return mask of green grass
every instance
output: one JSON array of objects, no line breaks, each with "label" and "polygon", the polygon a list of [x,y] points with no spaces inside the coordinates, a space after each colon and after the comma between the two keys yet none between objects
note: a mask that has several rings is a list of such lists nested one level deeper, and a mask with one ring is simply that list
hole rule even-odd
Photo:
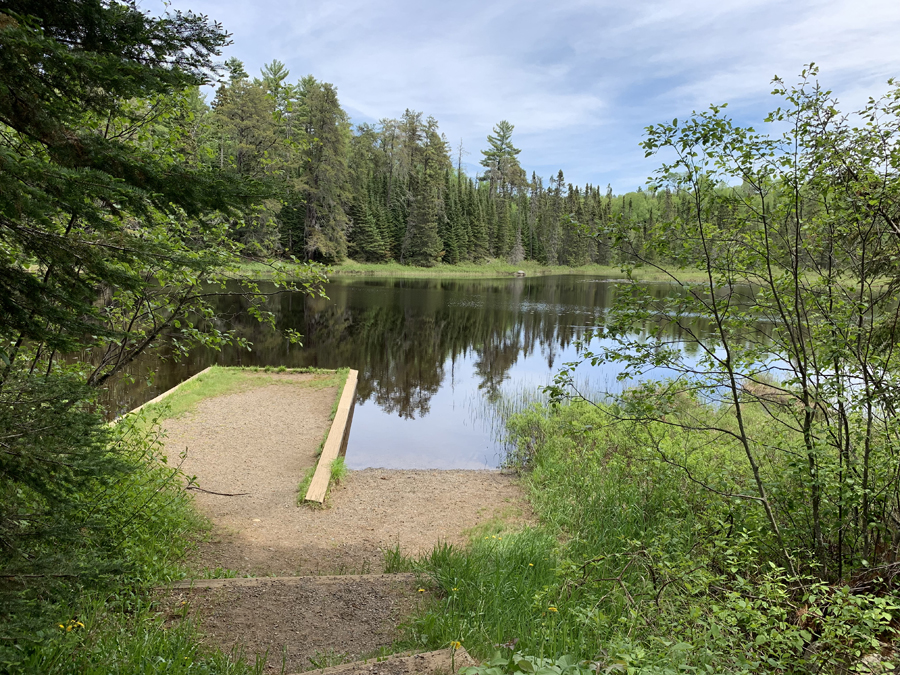
[{"label": "green grass", "polygon": [[302,505],[306,504],[305,499],[316,470],[317,466],[312,466],[307,469],[302,480],[299,482],[297,496],[297,504]]},{"label": "green grass", "polygon": [[[214,368],[138,415],[127,415],[111,428],[116,455],[133,463],[131,472],[87,486],[75,501],[80,513],[73,513],[73,521],[78,523],[83,536],[64,538],[65,546],[49,554],[65,557],[77,575],[0,584],[0,672],[35,673],[117,673],[191,673],[233,675],[262,674],[264,660],[244,658],[241,654],[226,654],[203,645],[197,626],[185,618],[164,621],[155,604],[153,588],[187,576],[189,555],[210,524],[196,512],[191,494],[183,489],[185,477],[166,464],[158,420],[188,413],[203,399],[265,385],[313,387],[337,387],[345,381],[347,371],[291,371],[281,368],[259,369]],[[275,375],[280,372],[315,372],[322,376],[304,383],[289,383]],[[219,568],[205,571],[208,577],[232,577],[235,572]],[[269,660],[276,664],[279,655],[271,655]]]},{"label": "green grass", "polygon": [[[405,265],[396,262],[382,263],[362,263],[349,260],[329,266],[329,276],[369,276],[392,277],[438,277],[442,278],[505,277],[514,276],[517,271],[524,271],[527,276],[572,275],[596,275],[611,278],[625,278],[619,266],[598,265],[592,264],[578,267],[558,266],[546,266],[534,261],[524,261],[516,265],[498,260],[489,260],[482,263],[461,263],[457,265],[441,264],[431,267],[420,267]],[[241,273],[258,280],[272,279],[274,275],[270,264],[248,261],[241,265]],[[648,268],[637,268],[633,274],[634,278],[649,281],[671,281],[669,276]],[[702,281],[706,278],[699,272],[677,272],[674,277],[683,281]],[[302,271],[302,267],[285,264],[285,269]]]},{"label": "green grass", "polygon": [[[350,472],[346,466],[344,457],[339,457],[331,462],[331,470],[328,487],[326,491],[326,500],[332,488],[332,487],[338,485],[347,478]],[[298,485],[297,500],[298,505],[318,506],[315,502],[306,502],[305,498],[317,468],[315,466],[309,468]]]},{"label": "green grass", "polygon": [[[132,597],[127,604],[116,604],[98,596],[87,596],[73,609],[79,618],[70,632],[55,625],[43,635],[40,649],[32,651],[10,672],[44,674],[78,673],[84,675],[131,675],[135,673],[169,675],[263,675],[266,660],[246,656],[239,652],[228,654],[203,647],[197,625],[185,617],[166,623],[146,594]],[[68,626],[70,620],[61,619],[62,625]]]},{"label": "green grass", "polygon": [[382,549],[383,563],[383,573],[387,574],[411,572],[415,570],[416,566],[415,560],[408,556],[403,554],[398,543],[391,547]]},{"label": "green grass", "polygon": [[261,674],[264,664],[220,652],[202,645],[197,627],[188,620],[165,623],[155,604],[153,588],[186,576],[189,555],[208,527],[208,522],[196,512],[191,495],[183,489],[184,476],[166,464],[158,431],[126,418],[113,428],[115,452],[133,463],[131,472],[87,486],[77,498],[79,513],[73,515],[82,536],[61,540],[50,554],[62,557],[73,568],[74,574],[30,580],[17,586],[8,582],[0,585],[0,672],[63,674],[192,673],[234,675]]},{"label": "green grass", "polygon": [[[521,478],[541,525],[514,532],[482,529],[467,549],[444,545],[418,560],[408,561],[397,551],[385,551],[386,569],[410,568],[429,580],[434,600],[413,618],[405,634],[405,645],[436,649],[458,639],[477,659],[491,658],[502,644],[501,656],[515,652],[555,660],[565,655],[599,665],[596,672],[623,672],[658,675],[683,672],[736,673],[808,673],[804,646],[814,639],[810,627],[797,619],[798,585],[781,571],[761,510],[753,501],[724,499],[702,489],[655,454],[656,444],[692,467],[694,477],[725,491],[751,491],[739,446],[725,436],[687,431],[658,423],[617,423],[603,406],[575,403],[551,409],[539,403],[508,417],[513,441],[529,448],[516,456],[527,464]],[[804,581],[826,619],[819,624],[817,666],[832,658],[824,673],[846,655],[846,644],[878,644],[876,635],[891,642],[890,612],[873,621],[882,607],[897,605],[890,595],[850,596],[823,582],[807,576]],[[788,499],[795,482],[792,468],[769,457],[764,476],[775,499]],[[728,426],[722,411],[685,399],[667,417]],[[761,445],[776,441],[780,430],[761,407],[747,404],[745,421]],[[803,541],[797,534],[792,544],[801,556]],[[516,671],[512,660],[509,666],[482,674]],[[807,515],[796,509],[793,515],[799,522]],[[793,536],[785,523],[784,536]]]},{"label": "green grass", "polygon": [[349,470],[346,466],[344,456],[339,456],[332,461],[331,466],[331,481],[337,484],[339,484],[346,479],[349,474]]},{"label": "green grass", "polygon": [[[200,401],[210,398],[242,392],[258,387],[271,385],[319,389],[333,387],[342,387],[347,377],[347,369],[338,370],[271,368],[245,368],[213,366],[210,370],[179,386],[177,390],[159,402],[142,407],[139,414],[143,419],[160,421],[179,417],[193,410]],[[276,376],[283,373],[298,373],[319,375],[315,379],[299,382]]]}]

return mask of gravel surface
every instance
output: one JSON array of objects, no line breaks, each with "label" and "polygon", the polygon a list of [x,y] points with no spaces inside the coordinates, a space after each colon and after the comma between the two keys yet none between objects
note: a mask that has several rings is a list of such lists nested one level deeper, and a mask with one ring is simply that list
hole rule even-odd
[{"label": "gravel surface", "polygon": [[[297,488],[307,469],[314,466],[319,445],[330,424],[330,412],[339,392],[334,388],[317,389],[306,386],[269,385],[201,401],[192,413],[166,422],[167,448],[172,463],[181,451],[187,450],[183,468],[204,490],[246,496],[225,496],[196,492],[196,503],[215,525],[210,541],[202,543],[197,563],[199,568],[225,568],[243,575],[310,575],[382,572],[383,550],[399,548],[406,555],[424,554],[440,542],[465,545],[471,528],[490,521],[526,519],[528,511],[515,480],[497,471],[460,471],[368,469],[349,473],[343,484],[333,489],[324,508],[297,505]],[[309,382],[310,375],[283,375],[288,381]]]},{"label": "gravel surface", "polygon": [[[165,423],[169,461],[176,464],[184,451],[183,469],[205,490],[244,496],[222,496],[196,491],[196,504],[214,523],[210,540],[202,543],[195,563],[200,575],[223,568],[244,576],[364,575],[383,571],[384,551],[398,549],[409,557],[425,553],[441,542],[464,546],[475,529],[525,522],[532,517],[515,479],[495,471],[457,471],[369,469],[350,472],[342,484],[332,489],[324,508],[297,505],[297,488],[307,469],[315,465],[316,453],[330,423],[330,413],[339,393],[336,389],[309,386],[316,375],[283,375],[284,381],[201,401],[192,412]],[[288,672],[308,669],[341,653],[355,658],[391,644],[397,635],[397,626],[425,598],[406,575],[326,580],[271,581],[260,585],[169,591],[160,597],[173,618],[184,601],[210,642],[228,651],[242,645],[247,655],[269,653],[269,663],[280,668],[282,653],[288,656]]]},{"label": "gravel surface", "polygon": [[207,644],[221,648],[227,653],[240,648],[252,664],[255,655],[268,654],[266,672],[281,672],[283,661],[288,673],[305,671],[374,655],[381,649],[388,649],[397,637],[399,622],[415,610],[416,604],[427,600],[408,575],[378,575],[371,577],[308,577],[293,582],[261,580],[259,586],[180,589],[165,598],[164,607],[170,622],[178,621],[183,616],[198,618]]}]

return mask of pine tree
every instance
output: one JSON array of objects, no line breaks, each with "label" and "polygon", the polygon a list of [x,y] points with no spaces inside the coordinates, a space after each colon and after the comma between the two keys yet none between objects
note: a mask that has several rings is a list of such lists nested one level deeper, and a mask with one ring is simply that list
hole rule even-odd
[{"label": "pine tree", "polygon": [[493,129],[494,134],[487,137],[490,148],[481,151],[484,156],[480,163],[486,169],[482,179],[489,183],[489,192],[492,198],[497,191],[505,195],[511,186],[515,188],[525,185],[525,174],[520,165],[517,158],[521,150],[514,147],[511,141],[514,125],[503,119]]},{"label": "pine tree", "polygon": [[350,135],[350,127],[346,114],[341,108],[333,85],[316,81],[311,75],[300,81],[299,108],[307,145],[303,153],[303,184],[300,191],[305,207],[304,213],[305,247],[308,260],[319,259],[330,261],[341,261],[347,255],[347,232],[350,220],[345,210],[349,197],[348,155]]},{"label": "pine tree", "polygon": [[[443,177],[449,162],[446,140],[438,133],[436,119],[429,117],[422,132],[424,143],[420,152],[413,152],[411,146],[409,158],[411,175],[410,180],[411,204],[403,246],[402,261],[409,265],[432,266],[440,261],[444,253],[438,229],[438,223],[443,211]],[[409,132],[415,133],[415,126],[410,124]],[[406,141],[411,144],[413,137],[409,134]]]}]

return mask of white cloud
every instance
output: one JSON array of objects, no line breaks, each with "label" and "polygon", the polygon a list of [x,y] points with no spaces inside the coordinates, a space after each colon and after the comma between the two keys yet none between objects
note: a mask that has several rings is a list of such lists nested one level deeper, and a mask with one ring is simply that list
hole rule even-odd
[{"label": "white cloud", "polygon": [[[792,82],[805,62],[820,63],[822,81],[850,106],[860,105],[868,95],[882,93],[886,78],[900,74],[900,15],[895,0],[744,0],[646,1],[627,5],[607,0],[516,1],[435,3],[346,0],[325,3],[300,0],[262,0],[254,4],[229,0],[174,0],[174,6],[210,14],[235,35],[227,54],[243,59],[251,73],[276,57],[285,62],[297,78],[309,73],[337,85],[343,104],[355,119],[370,121],[400,115],[406,107],[434,115],[453,144],[462,138],[473,167],[493,125],[502,118],[513,122],[523,165],[547,176],[561,167],[572,182],[612,183],[616,190],[633,189],[654,169],[637,146],[644,126],[727,100],[740,122],[757,122],[774,103],[769,95],[771,77],[777,73]],[[161,0],[146,0],[148,9],[161,11]]]}]

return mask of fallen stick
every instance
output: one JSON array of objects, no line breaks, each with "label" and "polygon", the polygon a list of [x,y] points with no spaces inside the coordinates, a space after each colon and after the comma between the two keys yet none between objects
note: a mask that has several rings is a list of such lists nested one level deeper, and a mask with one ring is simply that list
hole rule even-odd
[{"label": "fallen stick", "polygon": [[189,490],[195,490],[203,492],[209,494],[220,496],[226,496],[230,497],[237,496],[247,496],[251,493],[223,493],[206,490],[197,486],[189,485],[184,489]]}]

